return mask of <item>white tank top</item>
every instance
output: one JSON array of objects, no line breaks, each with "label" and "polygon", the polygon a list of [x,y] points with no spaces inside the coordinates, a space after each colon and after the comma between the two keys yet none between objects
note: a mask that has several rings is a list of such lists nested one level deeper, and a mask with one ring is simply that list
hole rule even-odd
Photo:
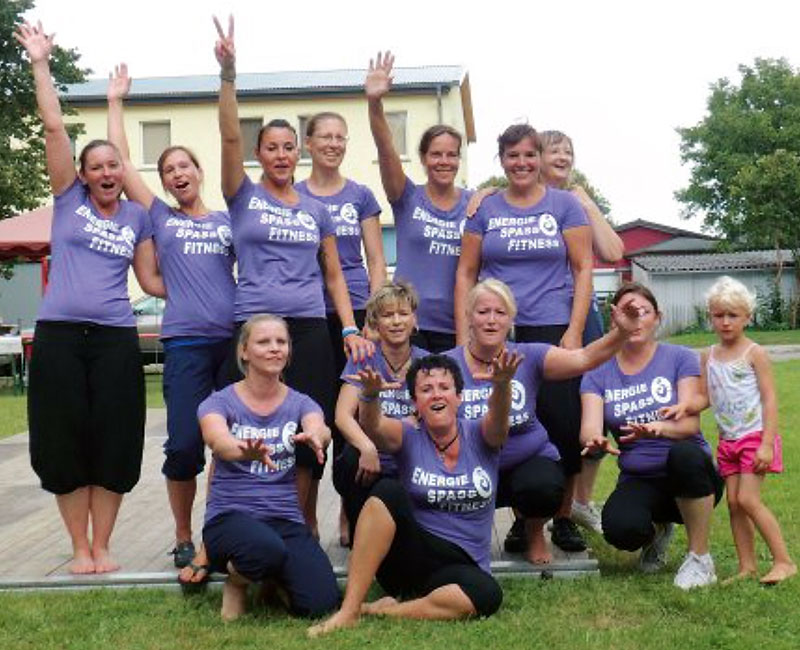
[{"label": "white tank top", "polygon": [[722,439],[727,440],[737,440],[750,433],[763,431],[762,408],[761,399],[755,370],[746,359],[747,354],[756,343],[752,343],[744,352],[740,358],[725,363],[714,358],[715,346],[711,348],[707,364],[707,376],[710,402]]}]

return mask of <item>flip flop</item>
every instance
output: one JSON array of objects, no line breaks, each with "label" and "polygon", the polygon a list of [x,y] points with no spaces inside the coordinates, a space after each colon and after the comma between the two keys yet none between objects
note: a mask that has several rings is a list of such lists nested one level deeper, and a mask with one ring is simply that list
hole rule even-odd
[{"label": "flip flop", "polygon": [[204,564],[198,565],[191,561],[184,569],[191,569],[191,574],[188,580],[182,578],[183,570],[178,575],[178,581],[184,590],[200,589],[206,584],[210,577],[210,565]]}]

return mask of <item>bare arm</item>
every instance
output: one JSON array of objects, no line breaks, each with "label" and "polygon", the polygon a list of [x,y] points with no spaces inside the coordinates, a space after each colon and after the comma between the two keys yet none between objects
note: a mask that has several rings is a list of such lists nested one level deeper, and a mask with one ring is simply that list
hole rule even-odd
[{"label": "bare arm", "polygon": [[[675,440],[680,440],[695,435],[700,432],[700,426],[699,417],[695,415],[689,415],[677,420],[662,420],[641,424],[630,424],[619,428],[627,434],[619,439],[623,443],[643,438],[665,438]],[[679,402],[687,401],[691,395],[699,391],[699,377],[684,377],[678,381],[677,389]]]},{"label": "bare arm", "polygon": [[108,138],[120,151],[124,168],[123,188],[128,198],[140,204],[149,210],[155,197],[154,193],[148,187],[131,161],[129,147],[124,125],[124,115],[123,102],[129,91],[131,83],[126,64],[122,63],[114,67],[114,72],[109,75],[109,81],[107,93],[108,106],[107,129]]},{"label": "bare arm", "polygon": [[44,128],[47,171],[49,176],[51,190],[54,195],[59,195],[75,182],[76,174],[69,139],[64,123],[58,96],[50,75],[49,60],[53,46],[53,35],[46,36],[40,22],[34,25],[25,22],[18,26],[14,35],[16,39],[25,49],[31,62],[37,102]]},{"label": "bare arm", "polygon": [[490,378],[492,382],[492,391],[487,402],[488,410],[482,421],[482,431],[484,439],[489,446],[497,449],[503,446],[508,436],[510,411],[512,394],[511,387],[511,381],[523,358],[516,353],[509,354],[508,350],[504,350],[500,356],[492,362],[493,370]]},{"label": "bare arm", "polygon": [[234,24],[233,17],[229,16],[228,35],[224,34],[219,22],[215,16],[214,21],[219,37],[215,46],[215,55],[220,65],[221,82],[219,96],[218,117],[221,140],[221,182],[223,195],[229,198],[235,195],[245,178],[244,161],[242,149],[243,143],[239,120],[235,84],[236,69],[235,64]]},{"label": "bare arm", "polygon": [[216,458],[231,462],[242,461],[258,461],[274,469],[275,467],[262,440],[241,440],[232,435],[225,419],[222,415],[215,413],[209,413],[199,420],[204,441]]},{"label": "bare arm", "polygon": [[581,393],[581,400],[582,409],[581,418],[580,441],[585,453],[593,452],[601,450],[607,451],[614,455],[618,455],[619,451],[611,446],[609,440],[603,434],[604,423],[603,398],[595,393]]},{"label": "bare arm", "polygon": [[391,75],[394,59],[393,55],[387,51],[384,56],[379,52],[375,60],[370,60],[369,70],[365,82],[365,91],[368,102],[368,112],[370,127],[377,150],[380,171],[382,182],[387,198],[390,202],[395,201],[401,197],[406,183],[406,176],[399,156],[394,147],[391,130],[385,116],[382,99],[390,90],[392,79]]},{"label": "bare arm", "polygon": [[402,446],[403,428],[400,420],[389,418],[382,414],[380,406],[380,391],[389,386],[384,383],[381,375],[372,369],[368,368],[359,372],[358,377],[362,384],[358,396],[359,403],[358,412],[359,424],[366,435],[374,442],[378,449],[391,453],[398,451]]},{"label": "bare arm", "polygon": [[370,292],[374,292],[383,285],[386,279],[386,265],[383,246],[380,220],[378,214],[362,220],[361,225],[362,238],[366,256],[366,262],[368,273]]},{"label": "bare arm", "polygon": [[665,407],[659,410],[661,417],[665,419],[679,419],[691,415],[698,415],[710,405],[707,381],[707,365],[710,352],[710,349],[704,349],[700,355],[700,361],[701,375],[699,379],[699,387],[696,393],[688,395],[686,402],[680,401],[676,404]]},{"label": "bare arm", "polygon": [[591,249],[591,232],[588,226],[580,226],[563,231],[563,236],[566,246],[571,270],[573,277],[574,292],[569,325],[561,341],[561,347],[576,349],[582,345],[583,333],[592,295],[592,281],[593,263]]},{"label": "bare arm", "polygon": [[324,422],[324,418],[321,412],[312,412],[304,415],[301,419],[302,432],[295,435],[294,440],[295,444],[299,443],[305,444],[314,451],[318,461],[322,465],[325,461],[325,450],[331,442],[331,432]]},{"label": "bare arm", "polygon": [[357,418],[359,402],[358,397],[359,389],[353,385],[344,382],[341,388],[337,402],[335,420],[337,427],[347,442],[359,451],[359,464],[356,475],[356,482],[364,484],[368,484],[374,481],[381,471],[380,462],[376,446],[364,432],[358,422]]},{"label": "bare arm", "polygon": [[582,186],[576,186],[572,191],[581,203],[588,217],[592,233],[592,239],[593,249],[601,260],[613,264],[621,259],[624,253],[624,242],[613,229],[608,221],[595,203]]},{"label": "bare arm", "polygon": [[166,288],[159,267],[154,243],[152,239],[148,239],[139,243],[135,248],[133,260],[133,269],[139,284],[145,292],[151,295],[162,298],[166,298]]},{"label": "bare arm", "polygon": [[481,253],[482,239],[479,235],[466,231],[462,236],[461,245],[461,253],[456,271],[454,303],[454,314],[457,345],[466,345],[468,341],[468,318],[466,313],[467,295],[477,281],[481,263]]}]

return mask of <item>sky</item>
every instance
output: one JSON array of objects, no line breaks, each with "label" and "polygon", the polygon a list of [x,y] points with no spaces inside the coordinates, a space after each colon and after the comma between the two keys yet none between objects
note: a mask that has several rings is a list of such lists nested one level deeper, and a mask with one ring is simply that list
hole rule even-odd
[{"label": "sky", "polygon": [[569,133],[574,142],[577,165],[608,200],[616,223],[642,219],[699,231],[703,219],[681,220],[681,206],[672,195],[687,184],[690,171],[680,163],[678,127],[696,125],[704,116],[710,85],[724,76],[737,83],[739,64],[751,65],[756,57],[783,58],[800,67],[800,3],[796,0],[674,0],[670,1],[576,0],[550,2],[497,0],[473,5],[482,9],[468,10],[466,2],[417,0],[389,3],[318,0],[279,3],[236,0],[212,2],[205,0],[138,0],[128,3],[105,0],[38,0],[29,17],[41,20],[47,32],[56,32],[56,43],[79,50],[82,65],[93,70],[92,76],[106,76],[116,62],[126,61],[133,77],[212,74],[219,70],[212,52],[215,34],[211,16],[235,15],[238,71],[255,72],[365,67],[376,51],[389,49],[396,54],[395,66],[460,65],[469,72],[478,141],[469,147],[470,186],[502,172],[496,153],[496,136],[512,122],[527,121],[539,130],[556,129]]}]

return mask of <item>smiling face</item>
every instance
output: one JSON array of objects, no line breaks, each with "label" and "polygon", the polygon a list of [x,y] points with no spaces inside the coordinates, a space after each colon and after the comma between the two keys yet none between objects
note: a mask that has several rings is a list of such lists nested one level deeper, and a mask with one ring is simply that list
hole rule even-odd
[{"label": "smiling face", "polygon": [[551,143],[544,147],[541,162],[541,170],[542,178],[548,185],[560,188],[564,188],[568,184],[574,161],[574,157],[572,145],[569,139],[565,137],[560,141]]},{"label": "smiling face", "polygon": [[306,138],[305,143],[311,157],[313,165],[334,170],[339,168],[346,153],[348,134],[346,124],[341,120],[333,117],[318,120],[314,127],[314,133]]},{"label": "smiling face", "polygon": [[525,137],[516,144],[506,147],[501,158],[501,163],[510,185],[519,190],[527,190],[538,183],[541,164],[541,157],[535,142],[531,137]]},{"label": "smiling face", "polygon": [[713,301],[709,306],[709,316],[712,327],[719,337],[722,342],[728,343],[732,343],[742,336],[745,329],[751,320],[751,315],[745,307],[725,303],[717,301]]},{"label": "smiling face", "polygon": [[187,151],[180,149],[175,149],[165,156],[161,164],[161,179],[164,189],[173,196],[180,206],[186,206],[191,205],[195,202],[199,195],[203,174]]},{"label": "smiling face", "polygon": [[504,344],[513,323],[513,319],[508,306],[502,298],[492,291],[484,289],[477,294],[474,304],[468,315],[470,336],[479,346],[498,351]]},{"label": "smiling face", "polygon": [[425,423],[429,430],[442,430],[450,428],[455,424],[457,414],[461,399],[456,390],[455,380],[450,372],[443,368],[435,368],[428,370],[421,370],[416,377],[414,402],[420,417]]},{"label": "smiling face", "polygon": [[279,375],[287,365],[290,352],[290,340],[288,331],[284,323],[277,320],[259,320],[253,324],[246,339],[242,342],[240,350],[240,357],[246,368],[246,374],[253,372],[269,375]]},{"label": "smiling face", "polygon": [[259,141],[259,145],[256,151],[256,156],[261,165],[265,175],[271,182],[278,186],[291,184],[299,156],[299,151],[295,134],[291,129],[282,127],[272,127],[264,130]]},{"label": "smiling face", "polygon": [[459,140],[446,132],[435,137],[431,140],[427,150],[422,156],[421,160],[430,182],[443,187],[453,186],[460,164],[460,144]]},{"label": "smiling face", "polygon": [[113,146],[104,144],[93,147],[83,155],[81,169],[79,173],[80,178],[86,185],[93,201],[102,211],[109,212],[115,209],[121,193],[124,173],[124,169],[117,150]]},{"label": "smiling face", "polygon": [[391,345],[398,346],[408,342],[416,324],[416,314],[407,300],[398,299],[385,302],[378,311],[376,322],[376,328],[381,340]]}]

